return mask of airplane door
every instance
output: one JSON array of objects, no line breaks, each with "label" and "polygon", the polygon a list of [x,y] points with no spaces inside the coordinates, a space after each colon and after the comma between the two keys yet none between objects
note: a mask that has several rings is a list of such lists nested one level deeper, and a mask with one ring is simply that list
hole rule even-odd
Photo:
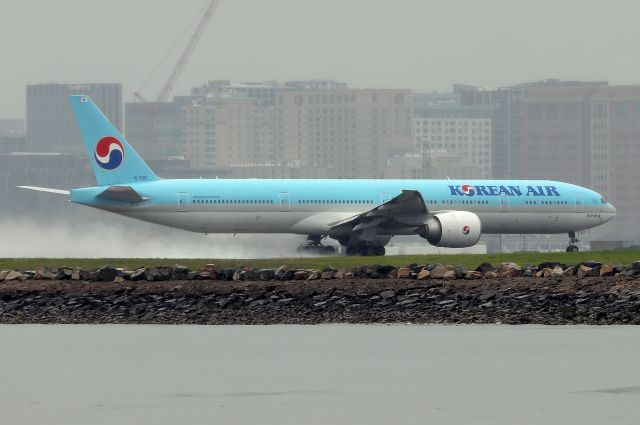
[{"label": "airplane door", "polygon": [[509,197],[505,196],[500,196],[500,211],[502,212],[506,212],[510,211],[510,208]]},{"label": "airplane door", "polygon": [[290,210],[290,198],[289,193],[283,192],[279,194],[279,198],[280,210],[282,212],[289,212]]},{"label": "airplane door", "polygon": [[383,204],[389,201],[391,198],[388,192],[382,192],[381,195],[381,203]]},{"label": "airplane door", "polygon": [[584,206],[583,199],[582,195],[578,194],[574,194],[575,207],[575,211],[580,213],[584,212]]},{"label": "airplane door", "polygon": [[178,211],[181,212],[188,212],[189,210],[189,197],[188,193],[184,192],[177,193],[178,197]]}]

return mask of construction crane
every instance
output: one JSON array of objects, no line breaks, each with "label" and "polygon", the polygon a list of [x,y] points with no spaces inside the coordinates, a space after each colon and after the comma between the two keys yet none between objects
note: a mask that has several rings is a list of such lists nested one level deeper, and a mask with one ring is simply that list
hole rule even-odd
[{"label": "construction crane", "polygon": [[191,56],[208,25],[218,6],[221,0],[210,0],[201,17],[195,29],[172,71],[170,76],[163,86],[158,95],[155,102],[148,103],[138,89],[134,94],[134,98],[148,104],[147,117],[147,131],[145,143],[145,154],[151,158],[154,154],[156,142],[155,133],[156,122],[159,110],[161,104],[166,102],[185,68]]}]

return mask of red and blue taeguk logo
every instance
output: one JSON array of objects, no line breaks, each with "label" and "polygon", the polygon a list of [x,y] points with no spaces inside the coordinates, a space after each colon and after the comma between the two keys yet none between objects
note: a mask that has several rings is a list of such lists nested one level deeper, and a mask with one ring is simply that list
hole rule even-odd
[{"label": "red and blue taeguk logo", "polygon": [[474,186],[465,184],[464,184],[461,186],[461,190],[463,194],[469,196],[473,196],[476,194],[476,190]]},{"label": "red and blue taeguk logo", "polygon": [[122,143],[116,138],[111,136],[107,136],[100,139],[95,146],[94,154],[97,164],[102,168],[106,170],[113,170],[122,164],[124,157],[124,149]]},{"label": "red and blue taeguk logo", "polygon": [[468,235],[470,232],[470,227],[467,225],[465,225],[464,227],[463,225],[462,232],[464,235]]}]

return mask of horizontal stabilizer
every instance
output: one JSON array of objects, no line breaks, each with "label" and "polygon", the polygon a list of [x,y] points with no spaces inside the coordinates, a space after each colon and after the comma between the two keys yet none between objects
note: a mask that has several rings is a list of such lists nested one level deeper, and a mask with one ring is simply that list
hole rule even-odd
[{"label": "horizontal stabilizer", "polygon": [[39,187],[29,186],[16,186],[19,188],[30,190],[45,192],[58,194],[69,195],[71,191],[67,190],[50,188]]},{"label": "horizontal stabilizer", "polygon": [[111,186],[97,196],[99,197],[112,200],[127,202],[133,202],[140,203],[150,198],[143,197],[130,186]]}]

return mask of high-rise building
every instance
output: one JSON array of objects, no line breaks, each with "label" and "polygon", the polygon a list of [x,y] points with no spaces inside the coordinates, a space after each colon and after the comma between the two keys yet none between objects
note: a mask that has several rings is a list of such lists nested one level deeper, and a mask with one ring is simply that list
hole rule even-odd
[{"label": "high-rise building", "polygon": [[26,93],[27,100],[26,129],[27,140],[26,145],[27,150],[31,152],[51,152],[75,154],[84,153],[81,136],[67,96],[81,94],[90,96],[117,128],[122,132],[122,84],[51,84],[40,84],[27,86]]},{"label": "high-rise building", "polygon": [[491,178],[492,132],[492,120],[493,108],[485,105],[461,105],[459,93],[444,93],[442,94],[418,94],[414,95],[413,108],[414,140],[417,154],[421,157],[419,178]]},{"label": "high-rise building", "polygon": [[495,109],[492,119],[492,169],[493,177],[499,179],[522,178],[523,174],[522,167],[523,109],[523,99],[528,88],[537,87],[604,86],[607,82],[596,82],[562,81],[554,79],[549,79],[543,81],[529,82],[493,89],[487,89],[479,87],[458,84],[454,85],[454,92],[460,93],[462,103],[473,105],[486,105]]},{"label": "high-rise building", "polygon": [[209,83],[192,91],[199,99],[186,109],[183,137],[185,157],[193,162],[195,166],[228,169],[233,176],[246,177],[248,173],[256,173],[253,177],[288,176],[316,178],[321,177],[351,178],[358,177],[384,177],[386,161],[391,156],[413,150],[411,114],[412,94],[409,90],[388,90],[348,89],[345,84],[327,80],[313,80],[278,83],[249,83],[237,84],[226,81]]},{"label": "high-rise building", "polygon": [[408,90],[376,89],[351,89],[337,88],[324,90],[310,89],[284,89],[278,95],[277,110],[277,130],[280,141],[278,154],[281,160],[298,161],[303,164],[324,167],[328,170],[328,175],[337,178],[385,178],[386,159],[414,150],[412,135],[412,92]]},{"label": "high-rise building", "polygon": [[184,108],[189,106],[192,100],[192,96],[175,96],[171,102],[158,103],[152,102],[135,102],[125,103],[125,134],[128,140],[139,152],[143,157],[153,160],[177,159],[183,156],[182,134],[184,121]]},{"label": "high-rise building", "polygon": [[615,86],[600,85],[590,86],[536,87],[527,89],[523,102],[523,178],[545,178],[566,181],[589,187],[605,196],[617,209],[616,219],[591,233],[609,233],[628,241],[637,241],[640,237],[640,187],[637,183],[640,179],[640,169],[637,165],[640,157],[640,86]]}]

